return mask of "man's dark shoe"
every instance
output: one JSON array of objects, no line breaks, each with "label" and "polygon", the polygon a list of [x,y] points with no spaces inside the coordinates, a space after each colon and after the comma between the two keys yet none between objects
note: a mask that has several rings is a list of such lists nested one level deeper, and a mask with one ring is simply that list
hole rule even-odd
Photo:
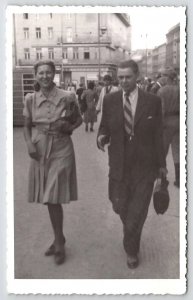
[{"label": "man's dark shoe", "polygon": [[139,264],[139,260],[137,256],[133,256],[127,255],[127,264],[128,268],[133,269],[137,268]]}]

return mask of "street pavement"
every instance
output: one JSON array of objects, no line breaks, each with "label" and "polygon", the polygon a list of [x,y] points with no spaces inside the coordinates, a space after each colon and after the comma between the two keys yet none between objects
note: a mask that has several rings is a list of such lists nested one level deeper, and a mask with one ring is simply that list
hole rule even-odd
[{"label": "street pavement", "polygon": [[79,200],[63,206],[64,216],[64,232],[67,240],[66,247],[66,262],[59,266],[55,265],[53,257],[45,257],[44,252],[52,242],[53,234],[46,206],[39,204],[31,204],[26,201],[27,190],[29,159],[26,146],[24,141],[22,128],[14,128],[14,199],[15,269],[15,278],[20,279],[174,279],[179,278],[179,190],[173,185],[174,177],[174,168],[170,151],[168,157],[169,183],[170,204],[167,212],[163,215],[156,215],[151,201],[147,220],[143,229],[140,252],[140,263],[138,268],[134,270],[128,269],[126,262],[126,255],[123,249],[122,240],[122,227],[120,219],[112,210],[111,204],[108,198],[108,155],[98,150],[96,146],[96,135],[98,124],[95,124],[95,131],[86,133],[83,125],[74,132],[72,136],[75,150],[78,182]]}]

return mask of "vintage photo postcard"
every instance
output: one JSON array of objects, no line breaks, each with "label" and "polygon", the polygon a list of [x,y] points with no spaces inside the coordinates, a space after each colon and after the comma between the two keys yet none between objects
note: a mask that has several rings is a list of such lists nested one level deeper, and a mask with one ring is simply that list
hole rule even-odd
[{"label": "vintage photo postcard", "polygon": [[186,192],[186,7],[139,7],[120,6],[114,7],[93,7],[75,6],[71,7],[43,6],[8,6],[6,11],[7,23],[6,32],[7,140],[7,292],[14,294],[77,294],[118,295],[129,294],[180,295],[186,293],[187,252]]}]

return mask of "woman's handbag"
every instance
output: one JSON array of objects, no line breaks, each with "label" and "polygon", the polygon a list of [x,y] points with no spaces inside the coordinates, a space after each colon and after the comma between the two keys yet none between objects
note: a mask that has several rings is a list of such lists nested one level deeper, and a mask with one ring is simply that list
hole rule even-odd
[{"label": "woman's handbag", "polygon": [[169,182],[168,182],[167,178],[159,178],[156,183],[153,194],[153,202],[154,208],[157,214],[163,214],[167,211],[169,204],[170,199],[169,197],[168,186]]}]

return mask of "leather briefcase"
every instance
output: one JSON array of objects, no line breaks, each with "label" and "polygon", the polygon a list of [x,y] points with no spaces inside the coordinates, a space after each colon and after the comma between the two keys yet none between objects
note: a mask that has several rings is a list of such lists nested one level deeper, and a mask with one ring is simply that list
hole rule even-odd
[{"label": "leather briefcase", "polygon": [[169,205],[170,197],[169,199],[168,185],[169,183],[167,179],[166,178],[162,178],[164,179],[159,178],[156,183],[153,194],[153,202],[154,208],[157,214],[164,214],[167,210]]}]

